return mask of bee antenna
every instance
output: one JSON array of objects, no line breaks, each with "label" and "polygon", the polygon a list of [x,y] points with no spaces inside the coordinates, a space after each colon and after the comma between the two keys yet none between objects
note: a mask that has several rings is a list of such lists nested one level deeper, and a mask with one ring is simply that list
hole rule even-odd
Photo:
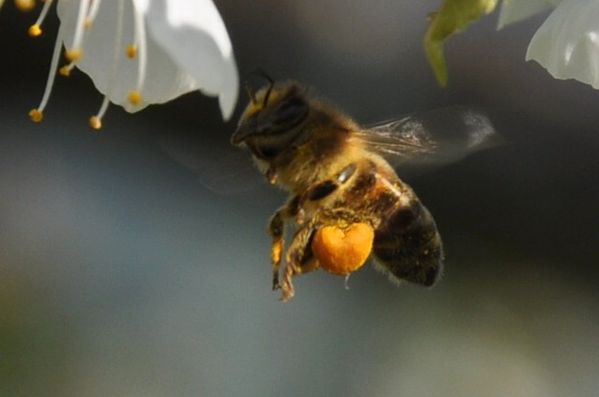
[{"label": "bee antenna", "polygon": [[274,81],[270,80],[269,81],[269,86],[264,97],[262,106],[264,107],[267,105],[269,97],[274,86]]},{"label": "bee antenna", "polygon": [[246,82],[244,87],[253,105],[254,103],[254,106],[257,102],[257,100],[255,96],[255,92],[254,90],[249,83]]},{"label": "bee antenna", "polygon": [[264,108],[268,102],[269,97],[274,86],[274,79],[263,70],[259,68],[255,70],[252,74],[253,74],[263,78],[268,81],[269,85],[265,94],[264,97],[262,105]]}]

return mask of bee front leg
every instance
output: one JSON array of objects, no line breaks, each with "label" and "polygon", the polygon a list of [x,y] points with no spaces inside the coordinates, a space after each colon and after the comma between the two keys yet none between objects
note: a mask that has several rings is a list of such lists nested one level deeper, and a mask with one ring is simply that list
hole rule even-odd
[{"label": "bee front leg", "polygon": [[282,300],[287,301],[293,297],[295,293],[292,280],[294,276],[312,271],[319,267],[318,261],[313,256],[311,248],[311,244],[316,228],[314,224],[310,222],[299,229],[296,233],[287,251],[285,269],[283,281],[281,286],[282,294]]},{"label": "bee front leg", "polygon": [[295,195],[289,200],[286,205],[277,210],[270,220],[268,230],[272,238],[271,253],[272,275],[272,289],[275,290],[281,288],[279,281],[279,270],[284,248],[284,231],[286,219],[297,217],[301,210],[299,206],[300,201],[299,196]]},{"label": "bee front leg", "polygon": [[272,275],[272,289],[275,290],[280,288],[279,279],[279,269],[282,257],[284,246],[284,241],[283,237],[284,231],[284,215],[286,211],[286,207],[278,210],[272,217],[269,223],[269,232],[272,238],[271,253]]}]

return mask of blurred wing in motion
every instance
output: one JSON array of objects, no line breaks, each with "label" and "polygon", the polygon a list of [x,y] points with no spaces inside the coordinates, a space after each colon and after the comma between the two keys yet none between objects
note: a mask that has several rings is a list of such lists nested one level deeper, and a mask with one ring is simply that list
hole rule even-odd
[{"label": "blurred wing in motion", "polygon": [[165,152],[178,163],[196,173],[201,184],[215,193],[226,195],[238,195],[260,189],[266,189],[264,179],[253,164],[249,153],[230,146],[227,140],[226,145],[210,142],[199,142],[168,136],[163,136],[159,144]]},{"label": "blurred wing in motion", "polygon": [[[448,107],[419,114],[411,115],[395,120],[370,127],[355,133],[357,138],[366,143],[371,150],[384,156],[392,166],[398,169],[402,177],[416,176],[437,167],[457,161],[477,151],[497,145],[500,140],[487,116],[470,108],[462,107]],[[177,162],[198,174],[200,183],[215,193],[230,195],[237,195],[258,190],[268,191],[263,177],[253,164],[249,153],[230,146],[228,141],[212,142],[187,136],[182,137],[169,134],[162,137],[160,144],[165,152]]]},{"label": "blurred wing in motion", "polygon": [[373,126],[357,133],[357,137],[363,141],[374,151],[384,156],[396,168],[413,170],[419,168],[427,169],[451,163],[459,160],[474,152],[494,146],[500,143],[500,139],[488,117],[484,114],[465,107],[448,107],[420,114],[407,116],[400,119]]}]

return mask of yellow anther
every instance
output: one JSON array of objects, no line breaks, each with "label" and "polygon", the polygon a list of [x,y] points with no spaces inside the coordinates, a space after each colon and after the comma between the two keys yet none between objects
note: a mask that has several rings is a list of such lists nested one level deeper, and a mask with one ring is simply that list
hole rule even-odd
[{"label": "yellow anther", "polygon": [[128,101],[132,104],[134,105],[138,105],[141,103],[142,99],[141,93],[139,91],[135,90],[131,91],[130,91],[127,97]]},{"label": "yellow anther", "polygon": [[39,37],[42,33],[43,32],[40,25],[38,24],[34,24],[30,26],[28,30],[28,33],[30,37]]},{"label": "yellow anther", "polygon": [[100,117],[96,116],[93,116],[89,118],[89,124],[92,129],[98,130],[102,128],[102,121]]},{"label": "yellow anther", "polygon": [[92,27],[93,23],[93,19],[87,17],[84,22],[84,28],[86,29],[90,29]]},{"label": "yellow anther", "polygon": [[31,120],[36,123],[40,123],[43,119],[43,112],[39,110],[36,108],[35,108],[31,110],[30,111],[28,114]]},{"label": "yellow anther", "polygon": [[129,44],[126,49],[126,53],[127,57],[131,59],[136,57],[138,49],[137,50],[137,45],[133,44]]},{"label": "yellow anther", "polygon": [[64,77],[69,77],[72,69],[71,64],[69,64],[62,66],[59,70],[59,74]]},{"label": "yellow anther", "polygon": [[78,60],[82,57],[82,51],[79,49],[67,49],[65,53],[66,58],[71,62],[74,62]]},{"label": "yellow anther", "polygon": [[36,4],[35,0],[15,0],[15,4],[18,9],[25,12],[31,11],[34,7],[35,9]]}]

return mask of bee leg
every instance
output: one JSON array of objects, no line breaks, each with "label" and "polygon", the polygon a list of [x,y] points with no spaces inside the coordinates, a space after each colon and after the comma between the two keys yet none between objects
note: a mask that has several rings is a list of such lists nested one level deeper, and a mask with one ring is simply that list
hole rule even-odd
[{"label": "bee leg", "polygon": [[281,286],[282,294],[282,300],[287,301],[294,296],[295,293],[292,280],[294,276],[312,271],[319,267],[318,261],[314,258],[310,247],[313,236],[316,229],[313,224],[308,224],[298,230],[287,251],[286,259],[286,263],[283,281]]},{"label": "bee leg", "polygon": [[301,274],[305,274],[311,272],[320,268],[320,264],[316,257],[313,254],[311,249],[306,251],[306,253],[305,257],[300,264],[300,268]]},{"label": "bee leg", "polygon": [[283,237],[284,233],[285,221],[289,218],[297,217],[298,213],[302,211],[300,207],[300,200],[299,196],[295,195],[288,201],[286,205],[277,210],[271,218],[268,229],[272,239],[271,252],[272,274],[272,289],[275,290],[281,288],[279,281],[279,270],[283,252],[284,250],[284,241]]},{"label": "bee leg", "polygon": [[284,241],[283,237],[284,231],[284,213],[287,208],[282,208],[275,213],[272,217],[269,224],[269,232],[272,238],[271,253],[272,275],[272,289],[275,290],[280,288],[279,279],[279,269],[282,257],[284,246]]}]

